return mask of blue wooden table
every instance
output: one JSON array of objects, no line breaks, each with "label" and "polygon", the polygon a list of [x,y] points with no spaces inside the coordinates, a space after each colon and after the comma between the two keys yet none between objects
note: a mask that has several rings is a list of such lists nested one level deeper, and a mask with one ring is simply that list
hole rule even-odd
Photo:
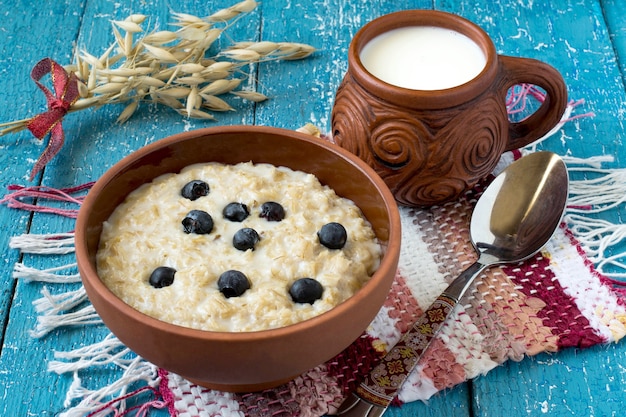
[{"label": "blue wooden table", "polygon": [[[295,129],[309,122],[328,133],[334,95],[346,69],[348,43],[358,29],[373,18],[394,11],[411,8],[438,9],[462,15],[483,27],[492,37],[499,53],[537,58],[557,67],[566,81],[571,99],[585,99],[577,111],[596,114],[567,123],[563,129],[540,146],[545,149],[580,157],[612,155],[616,158],[608,167],[626,167],[624,115],[626,111],[626,3],[622,0],[405,0],[388,1],[314,0],[281,1],[265,0],[256,11],[237,22],[227,33],[236,40],[271,40],[309,43],[319,50],[305,61],[267,63],[256,67],[258,86],[271,100],[258,104],[232,99],[234,111],[217,114],[217,121],[209,122],[185,118],[164,107],[145,105],[124,125],[114,123],[123,106],[115,105],[70,114],[63,121],[67,139],[62,151],[32,183],[27,177],[43,146],[26,131],[0,138],[0,189],[14,183],[65,187],[97,179],[113,163],[141,146],[177,132],[207,126],[241,124],[267,125]],[[391,416],[618,416],[623,415],[626,396],[626,343],[540,355],[500,366],[489,373],[434,397],[427,403],[415,403],[390,411]],[[114,1],[84,0],[0,0],[0,92],[2,99],[0,122],[32,116],[44,109],[44,97],[29,77],[32,66],[40,59],[48,56],[63,64],[72,62],[74,48],[83,48],[95,54],[102,53],[113,40],[110,20],[121,20],[135,12],[149,16],[149,26],[165,29],[171,20],[171,10],[203,16],[234,3],[226,0],[209,1],[125,0]],[[39,213],[34,215],[2,206],[0,210],[0,246],[3,252],[0,273],[0,321],[2,325],[0,367],[0,416],[54,416],[64,410],[64,397],[72,383],[72,377],[49,372],[47,366],[55,350],[69,350],[101,339],[107,329],[70,327],[33,339],[30,332],[36,326],[36,313],[32,304],[46,284],[12,279],[13,266],[18,260],[43,269],[64,261],[62,255],[41,258],[9,249],[9,238],[24,233],[52,233],[72,230],[73,220]],[[601,215],[608,220],[620,223],[625,212],[619,208]],[[75,288],[76,284],[54,285],[51,291]],[[110,373],[94,371],[92,378],[106,380]]]}]

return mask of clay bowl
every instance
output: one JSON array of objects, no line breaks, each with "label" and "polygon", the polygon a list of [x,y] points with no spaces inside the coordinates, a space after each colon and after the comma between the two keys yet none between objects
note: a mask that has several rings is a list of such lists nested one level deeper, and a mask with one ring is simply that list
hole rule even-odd
[{"label": "clay bowl", "polygon": [[[381,307],[388,293],[397,268],[401,236],[399,212],[392,194],[377,174],[361,160],[335,145],[302,133],[269,127],[235,126],[203,129],[175,135],[148,145],[123,159],[106,172],[93,186],[80,210],[76,225],[76,252],[79,270],[89,298],[102,320],[120,340],[139,355],[160,367],[185,377],[193,382],[210,388],[234,392],[250,392],[277,386],[334,357],[361,335]],[[95,258],[103,223],[128,193],[161,174],[178,171],[190,164],[211,161],[233,163],[250,161],[277,165],[312,173],[342,196],[353,200],[367,217],[385,248],[380,267],[368,283],[353,296],[335,308],[317,317],[289,326],[264,331],[235,333],[202,331],[165,323],[137,311],[113,294],[99,279],[95,264]]]}]

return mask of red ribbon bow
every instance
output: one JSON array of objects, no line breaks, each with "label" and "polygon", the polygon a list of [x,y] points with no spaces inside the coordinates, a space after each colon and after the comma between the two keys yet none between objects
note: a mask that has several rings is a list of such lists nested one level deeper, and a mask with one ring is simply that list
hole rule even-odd
[{"label": "red ribbon bow", "polygon": [[[50,58],[46,58],[36,63],[31,72],[31,77],[46,96],[48,110],[32,118],[27,127],[35,137],[42,140],[48,133],[52,133],[48,145],[36,163],[31,174],[31,180],[60,150],[64,142],[64,135],[61,121],[72,105],[79,97],[78,79],[75,74],[66,72],[64,68]],[[46,74],[50,73],[55,94],[39,82]]]}]

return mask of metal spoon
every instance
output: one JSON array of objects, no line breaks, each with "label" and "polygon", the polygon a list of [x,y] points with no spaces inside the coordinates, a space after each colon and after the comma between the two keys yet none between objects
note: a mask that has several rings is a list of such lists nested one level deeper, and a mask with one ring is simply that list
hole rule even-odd
[{"label": "metal spoon", "polygon": [[536,152],[528,155],[509,165],[487,188],[477,203],[472,214],[470,232],[473,245],[479,256],[478,260],[464,271],[453,281],[382,360],[338,409],[337,414],[348,417],[377,417],[383,414],[407,377],[438,332],[456,304],[475,279],[485,268],[498,264],[519,262],[534,255],[548,242],[561,221],[568,195],[568,172],[561,158],[550,152]]}]

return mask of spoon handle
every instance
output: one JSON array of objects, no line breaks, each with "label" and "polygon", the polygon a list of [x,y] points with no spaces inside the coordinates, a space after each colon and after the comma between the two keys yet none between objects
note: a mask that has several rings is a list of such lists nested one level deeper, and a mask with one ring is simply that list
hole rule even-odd
[{"label": "spoon handle", "polygon": [[[403,336],[400,340],[382,359],[380,363],[375,366],[356,390],[356,394],[362,399],[379,407],[386,408],[391,402],[406,379],[437,334],[459,300],[473,281],[487,265],[476,261],[460,274],[443,292]],[[338,414],[342,415],[340,407]]]}]

